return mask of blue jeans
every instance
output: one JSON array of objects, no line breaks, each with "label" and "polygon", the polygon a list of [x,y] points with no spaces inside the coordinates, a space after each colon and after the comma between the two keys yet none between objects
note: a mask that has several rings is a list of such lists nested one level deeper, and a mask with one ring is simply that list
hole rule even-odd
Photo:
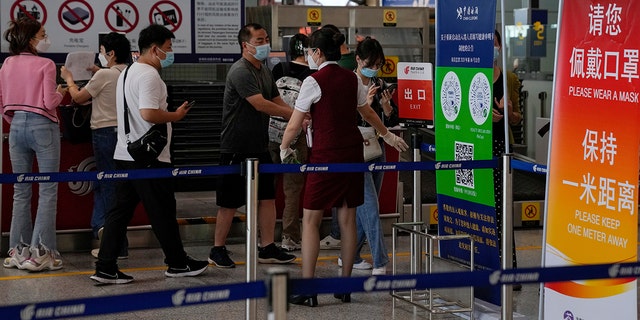
[{"label": "blue jeans", "polygon": [[[94,155],[97,171],[111,171],[116,170],[115,161],[113,158],[117,140],[117,126],[92,130],[92,139]],[[111,181],[97,180],[94,184],[94,206],[91,220],[91,224],[95,237],[97,237],[98,230],[104,226],[105,217],[110,208],[116,201],[115,182]]]},{"label": "blue jeans", "polygon": [[[31,173],[33,169],[34,158],[37,158],[39,172],[59,172],[60,160],[60,132],[59,125],[40,115],[28,112],[15,112],[10,128],[9,137],[9,150],[13,173],[17,174],[24,173]],[[32,183],[15,183],[14,188],[12,220],[10,230],[10,247],[12,248],[23,242],[34,247],[43,246],[53,251],[57,251],[56,238],[56,223],[58,183],[39,183],[38,204],[35,221],[32,225],[31,212]]]},{"label": "blue jeans", "polygon": [[[373,268],[379,268],[385,266],[389,261],[388,255],[384,241],[384,235],[379,214],[379,202],[378,196],[381,190],[383,176],[384,172],[379,171],[375,172],[364,172],[364,203],[356,208],[357,248],[355,260],[357,262],[362,260],[360,253],[366,239],[368,240],[373,262]],[[385,162],[386,158],[384,154],[380,157],[372,160],[369,162]],[[382,146],[384,151],[384,144]]]}]

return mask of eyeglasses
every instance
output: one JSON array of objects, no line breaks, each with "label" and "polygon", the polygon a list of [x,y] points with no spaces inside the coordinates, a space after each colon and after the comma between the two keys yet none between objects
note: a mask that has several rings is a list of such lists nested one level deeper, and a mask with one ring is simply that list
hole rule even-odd
[{"label": "eyeglasses", "polygon": [[370,64],[368,64],[365,60],[365,67],[374,69],[378,70],[384,66],[384,63]]}]

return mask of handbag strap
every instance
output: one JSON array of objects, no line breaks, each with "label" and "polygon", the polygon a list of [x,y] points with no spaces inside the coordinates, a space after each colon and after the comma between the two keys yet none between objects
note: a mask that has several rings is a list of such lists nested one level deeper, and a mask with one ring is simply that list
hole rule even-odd
[{"label": "handbag strap", "polygon": [[127,101],[126,96],[126,84],[125,86],[127,76],[130,68],[130,66],[125,69],[125,71],[123,79],[123,89],[124,111],[124,123],[125,135],[127,139],[127,142],[131,142],[129,140],[130,127],[129,118],[129,110]]},{"label": "handbag strap", "polygon": [[[127,139],[127,143],[131,143],[129,135],[130,131],[129,113],[129,109],[126,97],[125,89],[126,87],[126,80],[128,73],[129,70],[131,66],[128,66],[125,70],[124,76],[123,79],[123,87],[124,113],[124,117],[125,135]],[[165,125],[160,127],[161,132],[163,132],[166,136],[167,129],[167,125],[165,124]]]}]

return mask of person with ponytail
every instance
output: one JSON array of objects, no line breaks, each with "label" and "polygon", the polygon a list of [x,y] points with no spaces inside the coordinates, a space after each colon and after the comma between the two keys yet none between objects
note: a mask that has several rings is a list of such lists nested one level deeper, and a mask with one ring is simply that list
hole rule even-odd
[{"label": "person with ponytail", "polygon": [[[367,102],[367,91],[354,72],[340,67],[337,63],[341,56],[340,47],[345,41],[345,36],[330,29],[325,28],[314,31],[310,38],[310,46],[307,50],[307,59],[310,69],[319,69],[304,80],[293,113],[285,131],[280,148],[280,157],[285,162],[288,157],[295,155],[291,145],[306,117],[310,115],[312,125],[307,134],[311,136],[309,163],[350,163],[363,162],[363,138],[357,126],[359,115],[379,132],[386,143],[401,151],[408,147],[404,140],[389,131]],[[364,202],[364,180],[362,172],[332,173],[318,173],[308,172],[305,184],[303,204],[302,259],[302,275],[305,279],[314,277],[316,264],[319,252],[319,229],[325,210],[337,207],[341,235],[342,277],[351,277],[356,249],[356,207]],[[312,306],[317,306],[317,295],[296,295],[288,297],[291,303]],[[351,302],[350,292],[334,293],[334,297],[344,302]]]}]

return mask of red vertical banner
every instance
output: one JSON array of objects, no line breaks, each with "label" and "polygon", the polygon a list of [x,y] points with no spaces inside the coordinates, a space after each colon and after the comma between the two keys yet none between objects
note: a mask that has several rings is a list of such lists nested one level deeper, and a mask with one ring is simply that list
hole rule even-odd
[{"label": "red vertical banner", "polygon": [[[578,265],[604,263],[637,262],[637,207],[639,124],[638,99],[640,83],[639,63],[640,39],[636,34],[640,28],[640,20],[634,17],[640,10],[640,2],[631,0],[605,1],[572,0],[561,2],[557,50],[547,188],[544,266]],[[608,318],[637,319],[637,300],[636,279],[614,279],[546,283],[544,291],[544,319],[604,319]],[[613,266],[611,272],[619,272]]]}]

